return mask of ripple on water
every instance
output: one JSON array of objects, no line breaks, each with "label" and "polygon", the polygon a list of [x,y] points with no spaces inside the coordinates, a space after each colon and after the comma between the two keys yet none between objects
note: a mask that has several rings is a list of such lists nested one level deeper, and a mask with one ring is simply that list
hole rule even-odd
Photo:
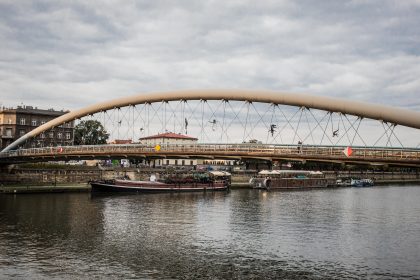
[{"label": "ripple on water", "polygon": [[60,194],[44,196],[0,196],[0,274],[7,278],[46,278],[50,279],[107,278],[228,279],[280,279],[401,279],[420,278],[420,261],[419,238],[420,222],[419,211],[420,187],[389,187],[388,188],[321,190],[298,192],[273,192],[264,194],[253,190],[242,190],[212,194],[150,195],[119,196],[95,198],[85,194]]}]

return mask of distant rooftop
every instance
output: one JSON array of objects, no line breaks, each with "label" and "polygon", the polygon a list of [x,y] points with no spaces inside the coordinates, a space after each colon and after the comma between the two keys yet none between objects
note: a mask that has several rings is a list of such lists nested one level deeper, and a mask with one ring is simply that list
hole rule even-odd
[{"label": "distant rooftop", "polygon": [[178,134],[172,132],[168,132],[166,133],[165,133],[149,136],[141,138],[140,139],[140,140],[155,139],[163,138],[176,139],[185,139],[194,140],[198,140],[198,138],[191,137],[186,135]]},{"label": "distant rooftop", "polygon": [[130,139],[116,139],[112,141],[111,140],[110,144],[132,144],[132,140]]},{"label": "distant rooftop", "polygon": [[53,108],[45,109],[38,109],[38,107],[29,106],[23,105],[15,107],[6,107],[4,106],[0,107],[0,112],[11,113],[21,113],[36,114],[41,115],[60,116],[70,111],[66,110],[68,111],[60,110],[54,110]]}]

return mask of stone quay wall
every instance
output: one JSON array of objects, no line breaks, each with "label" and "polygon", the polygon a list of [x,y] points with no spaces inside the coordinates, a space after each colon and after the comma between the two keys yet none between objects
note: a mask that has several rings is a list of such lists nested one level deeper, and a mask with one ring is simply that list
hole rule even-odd
[{"label": "stone quay wall", "polygon": [[[86,183],[92,180],[105,179],[111,179],[117,177],[127,176],[134,180],[148,180],[152,174],[163,175],[168,171],[156,169],[122,168],[118,167],[105,169],[96,167],[80,166],[81,167],[63,168],[20,168],[18,167],[0,170],[0,185],[16,184],[31,185],[42,185],[74,183],[75,184]],[[420,174],[418,170],[415,172],[383,172],[361,171],[324,171],[327,178],[349,177],[358,178],[369,178],[379,183],[386,182],[420,182]],[[251,177],[258,173],[254,170],[242,170],[232,172],[232,183],[246,185],[249,181]]]}]

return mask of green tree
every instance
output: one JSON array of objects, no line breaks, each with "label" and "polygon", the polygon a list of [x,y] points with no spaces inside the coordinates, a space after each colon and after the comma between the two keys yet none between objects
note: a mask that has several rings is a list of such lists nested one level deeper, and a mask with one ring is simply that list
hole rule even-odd
[{"label": "green tree", "polygon": [[77,125],[75,126],[74,131],[74,145],[92,145],[105,144],[109,138],[109,134],[100,122],[95,120],[85,120],[87,121],[82,121]]}]

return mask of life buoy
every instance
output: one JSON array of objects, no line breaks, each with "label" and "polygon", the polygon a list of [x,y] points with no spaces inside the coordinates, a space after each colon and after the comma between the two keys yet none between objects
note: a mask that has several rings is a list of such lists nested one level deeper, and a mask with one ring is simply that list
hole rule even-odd
[{"label": "life buoy", "polygon": [[270,188],[271,184],[271,179],[270,178],[266,178],[265,180],[264,178],[263,185],[265,188]]},{"label": "life buoy", "polygon": [[63,151],[63,147],[59,146],[61,147],[57,147],[57,153],[62,153]]}]

